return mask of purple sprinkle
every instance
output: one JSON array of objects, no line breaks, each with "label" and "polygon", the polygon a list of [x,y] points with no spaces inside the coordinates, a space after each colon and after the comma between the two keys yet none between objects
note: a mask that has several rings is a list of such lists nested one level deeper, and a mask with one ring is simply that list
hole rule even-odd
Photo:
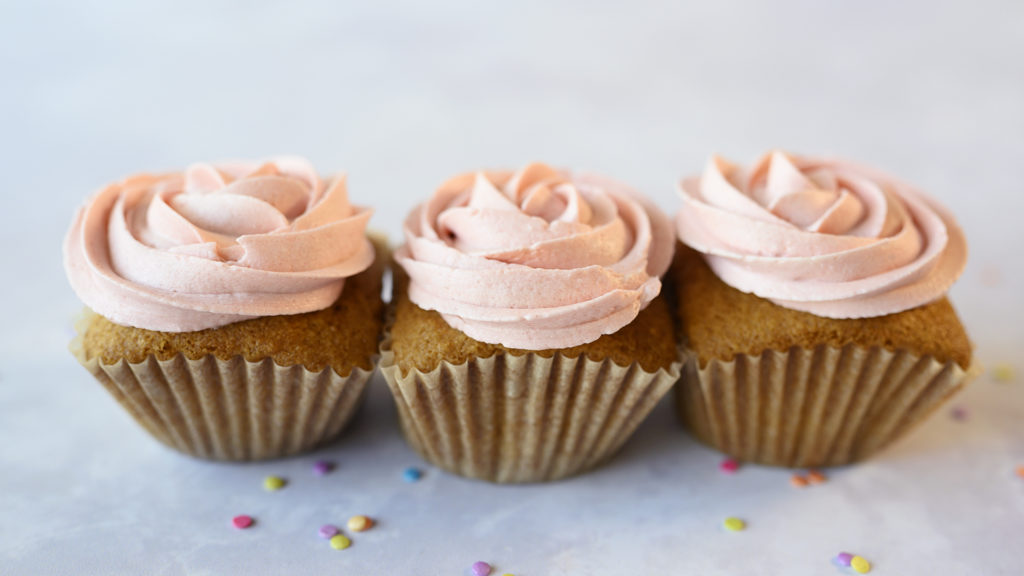
[{"label": "purple sprinkle", "polygon": [[853,556],[851,553],[841,552],[836,556],[835,561],[842,566],[849,567],[851,563]]},{"label": "purple sprinkle", "polygon": [[338,527],[330,524],[326,524],[321,526],[319,530],[319,534],[321,538],[327,539],[331,538],[339,533]]},{"label": "purple sprinkle", "polygon": [[961,406],[957,406],[951,409],[950,415],[953,419],[959,421],[963,421],[967,419],[968,415],[968,411],[965,407]]},{"label": "purple sprinkle", "polygon": [[491,573],[492,567],[486,562],[479,561],[474,563],[471,567],[472,572],[474,576],[489,576]]},{"label": "purple sprinkle", "polygon": [[324,460],[317,460],[313,465],[312,471],[315,476],[323,476],[331,472],[334,467],[334,463]]}]

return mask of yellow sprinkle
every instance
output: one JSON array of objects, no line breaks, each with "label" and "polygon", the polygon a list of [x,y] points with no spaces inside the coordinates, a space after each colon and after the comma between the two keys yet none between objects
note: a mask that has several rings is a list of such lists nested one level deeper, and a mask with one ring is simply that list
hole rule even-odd
[{"label": "yellow sprinkle", "polygon": [[350,539],[345,536],[341,534],[337,534],[330,539],[330,544],[334,549],[341,550],[348,548],[351,544]]},{"label": "yellow sprinkle", "polygon": [[373,520],[363,515],[358,515],[350,518],[347,522],[348,529],[355,532],[361,532],[367,530],[373,526]]},{"label": "yellow sprinkle", "polygon": [[1014,376],[1014,368],[1008,364],[998,364],[992,368],[992,377],[995,381],[1002,382],[1007,382],[1013,380]]},{"label": "yellow sprinkle", "polygon": [[858,573],[862,574],[867,573],[871,570],[871,566],[869,562],[864,558],[860,556],[854,556],[850,562],[850,566]]},{"label": "yellow sprinkle", "polygon": [[725,519],[723,524],[725,528],[731,531],[740,531],[745,529],[746,525],[744,521],[738,518],[730,517]]},{"label": "yellow sprinkle", "polygon": [[269,476],[264,479],[264,486],[265,490],[270,491],[275,491],[280,489],[285,486],[286,482],[283,478],[276,476]]}]

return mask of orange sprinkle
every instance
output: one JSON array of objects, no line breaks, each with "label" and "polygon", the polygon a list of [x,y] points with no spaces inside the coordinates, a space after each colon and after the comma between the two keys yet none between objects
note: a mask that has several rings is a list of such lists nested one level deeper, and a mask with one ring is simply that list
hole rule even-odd
[{"label": "orange sprinkle", "polygon": [[824,474],[819,471],[815,470],[810,470],[807,475],[807,479],[810,484],[820,484],[826,482],[827,478]]},{"label": "orange sprinkle", "polygon": [[791,485],[798,488],[802,488],[808,485],[808,479],[798,474],[794,474],[790,480]]},{"label": "orange sprinkle", "polygon": [[1016,474],[1020,477],[1024,478],[1024,465],[1016,467]]}]

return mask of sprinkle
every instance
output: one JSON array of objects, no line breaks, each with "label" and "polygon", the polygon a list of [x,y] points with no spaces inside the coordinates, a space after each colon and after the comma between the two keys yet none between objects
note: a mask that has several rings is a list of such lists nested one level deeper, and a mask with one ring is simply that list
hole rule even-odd
[{"label": "sprinkle", "polygon": [[853,556],[850,561],[850,566],[858,573],[863,574],[868,572],[871,570],[871,566],[869,562],[864,558],[860,556]]},{"label": "sprinkle", "polygon": [[962,406],[955,406],[950,410],[950,415],[954,420],[961,421],[965,421],[968,416],[968,412],[966,408]]},{"label": "sprinkle", "polygon": [[423,473],[418,469],[413,467],[409,467],[403,471],[403,478],[405,481],[410,483],[419,481],[422,477]]},{"label": "sprinkle", "polygon": [[478,561],[471,565],[471,570],[474,576],[488,576],[491,574],[492,568],[488,563],[482,561]]},{"label": "sprinkle", "polygon": [[331,547],[337,550],[342,550],[348,548],[351,544],[351,540],[342,534],[337,534],[330,538],[330,543]]},{"label": "sprinkle", "polygon": [[808,485],[808,479],[798,474],[794,474],[790,479],[791,485],[798,488],[802,488]]},{"label": "sprinkle", "polygon": [[844,567],[849,567],[853,556],[852,554],[845,552],[841,552],[835,557],[835,562]]},{"label": "sprinkle", "polygon": [[1017,476],[1024,478],[1024,465],[1020,466],[1018,466],[1015,471]]},{"label": "sprinkle", "polygon": [[264,486],[265,490],[270,491],[277,491],[285,486],[286,482],[283,478],[276,476],[267,476],[264,480]]},{"label": "sprinkle", "polygon": [[328,539],[332,538],[338,534],[339,530],[337,526],[330,524],[325,524],[319,528],[319,534],[321,538]]},{"label": "sprinkle", "polygon": [[719,467],[722,472],[728,474],[732,474],[736,473],[739,467],[739,463],[735,459],[727,458],[721,462]]},{"label": "sprinkle", "polygon": [[347,522],[348,529],[354,532],[362,532],[372,527],[374,523],[372,519],[364,515],[357,515],[350,518]]},{"label": "sprinkle", "polygon": [[250,527],[254,522],[253,517],[246,515],[239,515],[232,518],[232,523],[235,528],[240,529],[245,529]]},{"label": "sprinkle", "polygon": [[743,531],[746,527],[746,523],[741,519],[734,517],[729,517],[724,520],[723,524],[726,529],[732,531]]},{"label": "sprinkle", "polygon": [[809,470],[807,476],[807,481],[811,484],[821,484],[827,481],[827,477],[822,473],[816,470]]},{"label": "sprinkle", "polygon": [[1014,368],[1008,364],[998,364],[992,368],[992,377],[995,381],[1002,382],[1006,382],[1011,381],[1014,377]]},{"label": "sprinkle", "polygon": [[312,471],[315,476],[323,476],[329,473],[333,470],[334,466],[332,462],[324,460],[319,460],[313,463]]}]

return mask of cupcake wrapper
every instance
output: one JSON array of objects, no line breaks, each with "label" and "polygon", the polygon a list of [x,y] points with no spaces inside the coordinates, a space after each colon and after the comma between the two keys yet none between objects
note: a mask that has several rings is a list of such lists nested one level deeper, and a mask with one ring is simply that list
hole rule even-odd
[{"label": "cupcake wrapper", "polygon": [[531,353],[520,356],[497,354],[488,358],[475,358],[459,365],[443,362],[428,374],[414,369],[403,376],[390,349],[390,334],[382,345],[381,370],[396,400],[401,427],[408,442],[426,461],[458,475],[502,483],[551,481],[578,474],[609,458],[624,443],[661,398],[679,378],[681,361],[651,374],[635,364],[623,368],[610,360],[594,361],[581,356],[573,359],[556,353],[550,359]]},{"label": "cupcake wrapper", "polygon": [[195,457],[218,460],[257,460],[289,456],[305,451],[337,436],[356,411],[372,372],[356,368],[344,378],[329,367],[319,372],[312,372],[299,365],[286,367],[277,365],[270,358],[251,363],[240,356],[224,361],[210,355],[193,361],[180,354],[168,360],[158,360],[152,355],[136,365],[123,360],[109,366],[96,359],[86,359],[77,340],[71,344],[76,357],[151,436],[169,447]]},{"label": "cupcake wrapper", "polygon": [[866,458],[912,429],[981,371],[977,361],[966,371],[954,362],[940,363],[930,356],[922,357],[906,352],[850,345],[840,348],[821,346],[814,349],[792,349],[788,352],[769,350],[758,356],[738,355],[730,362],[714,360],[702,368],[693,352],[688,352],[677,397],[678,410],[684,422],[702,442],[743,461],[790,467],[813,467],[841,465]]}]

